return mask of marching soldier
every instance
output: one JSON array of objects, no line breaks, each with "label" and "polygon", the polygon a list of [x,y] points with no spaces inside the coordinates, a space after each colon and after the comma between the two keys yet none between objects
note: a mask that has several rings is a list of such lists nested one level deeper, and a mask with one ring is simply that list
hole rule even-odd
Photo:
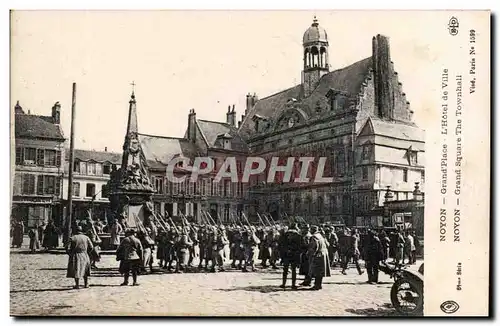
[{"label": "marching soldier", "polygon": [[256,271],[254,259],[255,259],[255,254],[259,244],[261,243],[260,239],[256,236],[255,231],[255,227],[251,226],[251,227],[246,229],[243,233],[243,244],[245,252],[245,256],[244,263],[242,271],[247,273],[248,271],[247,267],[249,264],[253,272]]},{"label": "marching soldier", "polygon": [[[208,242],[207,227],[203,225],[199,228],[198,233],[199,247],[199,262],[198,269],[200,269],[207,268],[208,264],[207,251],[208,246]],[[205,262],[205,266],[203,266],[203,262]]]},{"label": "marching soldier", "polygon": [[177,273],[181,273],[185,271],[188,264],[190,252],[190,247],[194,244],[189,237],[187,227],[181,227],[181,234],[178,238],[177,249],[177,262],[175,272]]},{"label": "marching soldier", "polygon": [[[241,230],[238,226],[233,233],[231,248],[232,246],[233,254],[232,258],[233,260],[231,266],[232,268],[236,268],[241,269],[242,267],[242,262],[244,259],[244,249],[242,241],[243,241],[243,238]],[[236,266],[236,261],[239,261],[238,266]]]},{"label": "marching soldier", "polygon": [[218,271],[225,271],[224,266],[223,268],[224,262],[224,251],[229,242],[226,236],[223,228],[218,229],[214,225],[214,243],[213,247],[215,250],[213,254],[215,258],[213,261],[211,272],[216,272],[215,265],[219,266],[218,267]]},{"label": "marching soldier", "polygon": [[192,242],[192,244],[189,248],[189,254],[188,267],[192,267],[193,262],[194,258],[199,256],[199,252],[200,250],[199,248],[198,231],[194,226],[192,226],[189,232],[189,236]]}]

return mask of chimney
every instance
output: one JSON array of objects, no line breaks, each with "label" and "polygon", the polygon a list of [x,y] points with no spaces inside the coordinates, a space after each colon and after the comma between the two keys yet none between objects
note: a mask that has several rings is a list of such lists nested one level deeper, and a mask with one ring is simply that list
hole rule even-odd
[{"label": "chimney", "polygon": [[255,105],[258,100],[258,97],[255,92],[252,97],[252,107],[255,106]]},{"label": "chimney", "polygon": [[252,97],[250,93],[249,92],[246,96],[246,103],[245,114],[247,114],[253,106],[252,103]]},{"label": "chimney", "polygon": [[228,106],[228,110],[226,114],[226,120],[227,124],[228,124],[235,127],[236,125],[236,118],[235,105],[233,105],[231,110],[231,106]]},{"label": "chimney", "polygon": [[394,119],[394,89],[392,83],[394,73],[390,56],[389,45],[389,41],[388,37],[379,34],[372,38],[372,55],[374,74],[375,102],[376,112],[380,118]]},{"label": "chimney", "polygon": [[52,115],[53,123],[56,124],[60,124],[60,116],[61,106],[59,102],[56,102],[52,108]]},{"label": "chimney", "polygon": [[24,112],[22,108],[19,103],[19,101],[17,101],[17,102],[14,109],[15,109],[15,114],[24,114]]},{"label": "chimney", "polygon": [[189,111],[188,120],[188,126],[187,137],[191,142],[195,142],[196,138],[196,114],[194,109],[192,109]]}]

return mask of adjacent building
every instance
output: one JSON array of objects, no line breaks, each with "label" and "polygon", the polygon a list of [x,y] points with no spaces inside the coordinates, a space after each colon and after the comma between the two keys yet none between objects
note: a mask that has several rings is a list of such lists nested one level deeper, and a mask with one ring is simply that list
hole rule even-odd
[{"label": "adjacent building", "polygon": [[52,108],[50,116],[37,115],[31,114],[29,110],[25,112],[18,101],[14,109],[15,113],[14,117],[15,151],[15,172],[13,181],[12,218],[22,220],[26,226],[32,227],[39,223],[46,222],[52,218],[56,223],[61,223],[62,214],[61,197],[62,191],[64,144],[65,139],[60,124],[61,106],[57,101]]},{"label": "adjacent building", "polygon": [[[113,166],[120,167],[122,155],[117,153],[108,152],[107,148],[103,151],[74,149],[74,156],[73,183],[73,195],[72,200],[73,218],[78,219],[86,218],[90,209],[93,216],[102,220],[107,220],[110,209],[105,187],[110,178],[110,176]],[[63,187],[63,200],[64,206],[67,210],[68,191],[69,161],[69,155],[65,156]]]}]

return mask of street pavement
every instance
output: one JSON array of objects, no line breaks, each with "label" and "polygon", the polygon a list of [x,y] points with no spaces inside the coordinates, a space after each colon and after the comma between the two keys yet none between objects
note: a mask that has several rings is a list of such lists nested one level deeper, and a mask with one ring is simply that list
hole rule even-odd
[{"label": "street pavement", "polygon": [[228,268],[228,272],[214,273],[197,272],[177,274],[165,272],[159,269],[156,261],[154,273],[139,276],[139,286],[119,286],[123,279],[118,272],[118,263],[113,255],[103,255],[97,270],[92,271],[89,288],[76,290],[72,289],[73,279],[66,278],[67,255],[63,254],[51,254],[45,253],[29,254],[27,247],[11,249],[11,276],[10,298],[11,315],[65,316],[69,315],[120,316],[356,316],[397,316],[390,302],[390,289],[393,283],[389,276],[381,273],[379,278],[380,284],[367,284],[367,274],[359,275],[353,265],[347,272],[348,275],[342,275],[339,269],[334,269],[331,277],[324,279],[323,291],[310,291],[299,288],[298,292],[290,289],[290,280],[287,289],[281,289],[281,270],[260,269],[256,272],[245,273]]}]

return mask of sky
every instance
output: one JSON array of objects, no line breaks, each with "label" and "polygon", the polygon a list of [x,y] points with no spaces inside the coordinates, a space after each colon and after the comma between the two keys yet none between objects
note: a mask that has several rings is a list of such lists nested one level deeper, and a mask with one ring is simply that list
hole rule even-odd
[{"label": "sky", "polygon": [[13,11],[11,18],[11,110],[18,100],[25,111],[30,110],[31,114],[50,115],[51,108],[57,100],[62,104],[62,125],[66,138],[70,133],[72,82],[77,83],[75,139],[75,148],[113,151],[120,152],[123,144],[132,81],[135,85],[139,128],[140,133],[177,137],[182,137],[186,129],[189,109],[194,108],[199,119],[224,121],[228,105],[236,105],[238,121],[244,111],[246,93],[255,93],[261,98],[300,83],[302,64],[302,36],[316,15],[319,23],[328,33],[331,70],[339,69],[371,55],[371,38],[378,33],[390,37],[391,56],[414,114],[414,121],[425,130],[428,120],[427,113],[438,110],[435,93],[438,85],[436,61],[446,48],[438,38],[431,37],[436,30],[445,30],[449,14],[397,12],[301,11]]}]

